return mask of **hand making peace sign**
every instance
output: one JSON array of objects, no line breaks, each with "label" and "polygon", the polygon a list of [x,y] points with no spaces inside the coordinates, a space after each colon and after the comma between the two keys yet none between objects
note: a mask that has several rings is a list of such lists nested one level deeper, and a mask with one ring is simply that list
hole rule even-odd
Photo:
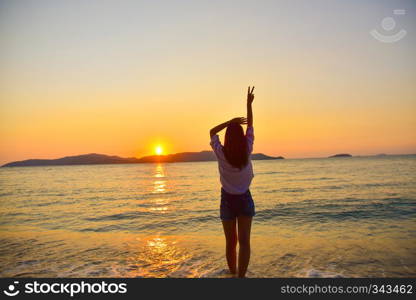
[{"label": "hand making peace sign", "polygon": [[248,88],[247,99],[247,103],[250,104],[254,101],[254,95],[253,93],[254,89],[254,85],[251,90],[250,92],[250,85]]}]

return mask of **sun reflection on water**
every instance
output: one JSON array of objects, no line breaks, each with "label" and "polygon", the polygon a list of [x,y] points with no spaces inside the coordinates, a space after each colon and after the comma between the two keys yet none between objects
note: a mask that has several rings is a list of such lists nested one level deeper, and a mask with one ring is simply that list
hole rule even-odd
[{"label": "sun reflection on water", "polygon": [[157,178],[165,177],[165,172],[162,164],[157,164],[156,167],[155,173],[154,177],[159,177]]},{"label": "sun reflection on water", "polygon": [[168,206],[164,206],[162,207],[153,207],[148,210],[152,211],[159,212],[163,213],[167,211],[168,210]]},{"label": "sun reflection on water", "polygon": [[153,177],[157,179],[154,182],[154,186],[153,193],[165,193],[166,191],[166,180],[164,179],[162,179],[166,177],[165,175],[165,171],[162,164],[157,164],[159,165],[156,165],[155,173]]},{"label": "sun reflection on water", "polygon": [[[153,189],[152,193],[155,194],[163,194],[167,192],[167,181],[165,180],[166,176],[166,173],[164,168],[162,164],[157,164],[153,176],[155,179],[153,182]],[[169,210],[169,206],[167,205],[169,202],[168,198],[162,197],[164,198],[156,198],[152,200],[153,207],[149,208],[149,211],[161,213],[165,213]]]},{"label": "sun reflection on water", "polygon": [[[148,237],[142,240],[142,246],[139,246],[140,251],[135,251],[136,255],[129,258],[128,261],[130,270],[134,270],[133,272],[129,272],[128,276],[163,277],[179,269],[182,263],[184,263],[191,256],[185,252],[183,248],[176,246],[177,242],[176,238],[172,237],[168,239],[164,237],[156,236]],[[144,265],[148,266],[145,268],[140,268],[136,269],[135,266]]]},{"label": "sun reflection on water", "polygon": [[154,188],[153,192],[156,193],[162,193],[166,191],[166,181],[162,180],[158,180],[154,182]]}]

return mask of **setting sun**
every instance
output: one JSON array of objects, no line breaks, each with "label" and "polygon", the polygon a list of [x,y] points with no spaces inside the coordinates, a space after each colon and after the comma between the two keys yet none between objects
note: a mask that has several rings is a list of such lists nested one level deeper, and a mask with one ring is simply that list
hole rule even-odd
[{"label": "setting sun", "polygon": [[163,152],[163,148],[159,145],[160,146],[156,146],[155,151],[156,155],[161,155]]}]

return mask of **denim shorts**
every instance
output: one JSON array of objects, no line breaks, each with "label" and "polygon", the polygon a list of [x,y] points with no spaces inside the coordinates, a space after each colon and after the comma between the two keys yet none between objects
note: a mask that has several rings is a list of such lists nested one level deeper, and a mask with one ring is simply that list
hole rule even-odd
[{"label": "denim shorts", "polygon": [[220,216],[221,220],[233,220],[240,215],[253,217],[255,214],[255,206],[249,189],[245,193],[236,195],[237,194],[230,194],[226,192],[222,187],[221,189],[221,197],[220,212]]}]

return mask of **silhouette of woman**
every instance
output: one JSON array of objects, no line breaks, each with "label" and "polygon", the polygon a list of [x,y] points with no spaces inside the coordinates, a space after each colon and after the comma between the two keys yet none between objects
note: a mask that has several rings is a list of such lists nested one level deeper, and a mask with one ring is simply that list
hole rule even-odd
[{"label": "silhouette of woman", "polygon": [[[221,185],[221,193],[220,216],[223,226],[226,242],[226,257],[229,269],[232,274],[237,274],[237,254],[236,249],[238,240],[239,247],[238,260],[238,277],[245,277],[250,258],[250,237],[252,218],[255,214],[255,206],[249,189],[253,176],[253,170],[250,156],[253,150],[254,135],[253,124],[252,103],[254,99],[254,87],[249,86],[247,96],[247,118],[242,117],[238,117],[223,123],[215,127],[210,130],[210,144],[217,158]],[[226,128],[224,145],[222,145],[217,134],[220,131]],[[241,125],[248,124],[245,135]]]}]

